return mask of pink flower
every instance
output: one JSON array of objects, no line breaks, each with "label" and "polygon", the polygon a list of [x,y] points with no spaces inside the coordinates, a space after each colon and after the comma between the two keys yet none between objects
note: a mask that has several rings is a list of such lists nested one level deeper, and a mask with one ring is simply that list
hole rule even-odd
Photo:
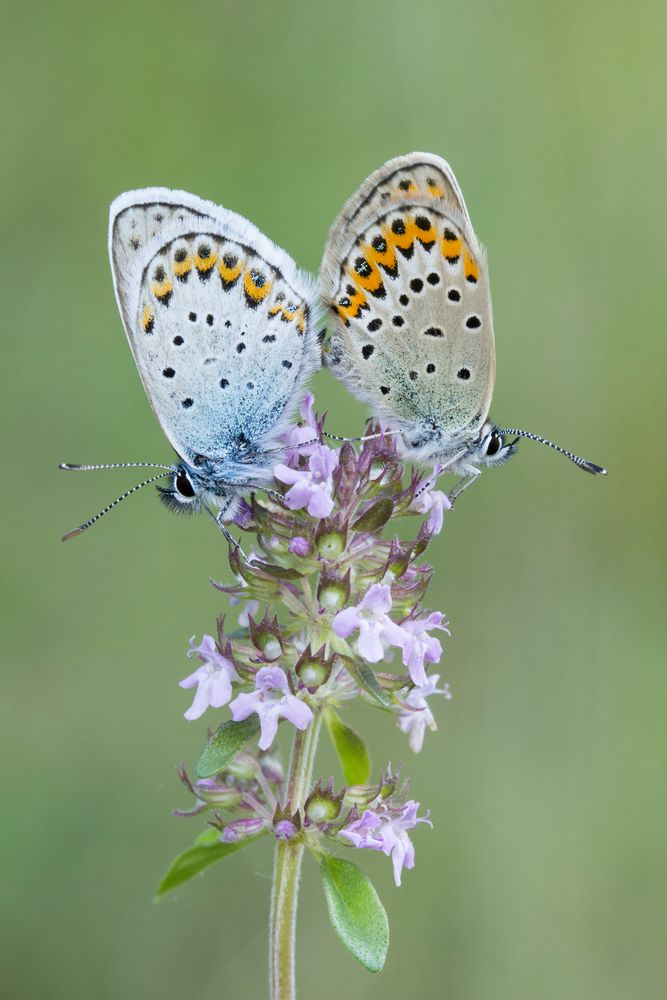
[{"label": "pink flower", "polygon": [[424,619],[408,619],[402,622],[397,628],[396,639],[394,643],[402,648],[403,656],[403,664],[408,668],[411,678],[415,685],[424,686],[428,684],[428,678],[424,667],[425,662],[438,663],[442,654],[442,644],[434,637],[430,636],[428,632],[433,629],[440,629],[450,634],[446,624],[442,624],[444,616],[439,612],[432,612]]},{"label": "pink flower", "polygon": [[266,750],[272,743],[277,732],[278,722],[281,717],[285,718],[300,730],[306,729],[313,717],[312,711],[308,705],[290,692],[286,673],[278,666],[262,667],[255,677],[256,689],[253,693],[240,693],[230,705],[233,721],[242,721],[255,712],[259,716],[261,731],[258,745],[261,750]]},{"label": "pink flower", "polygon": [[450,510],[452,505],[446,493],[433,489],[437,477],[443,469],[437,465],[427,484],[418,491],[409,509],[421,513],[428,513],[427,527],[432,533],[437,535],[442,530],[445,510]]},{"label": "pink flower", "polygon": [[302,536],[294,536],[290,541],[288,545],[288,551],[293,554],[303,557],[312,554],[313,547],[310,541],[306,538]]},{"label": "pink flower", "polygon": [[194,635],[191,639],[187,656],[197,655],[202,663],[192,674],[179,682],[179,686],[187,689],[198,686],[192,705],[184,714],[185,718],[191,721],[200,717],[208,707],[220,708],[229,702],[232,693],[231,682],[240,680],[232,661],[220,653],[212,636],[204,635],[199,646],[194,645]]},{"label": "pink flower", "polygon": [[416,816],[420,804],[410,799],[399,813],[394,815],[383,806],[377,811],[367,809],[360,818],[339,831],[339,836],[349,840],[355,848],[367,848],[381,851],[392,859],[395,885],[400,887],[402,868],[410,869],[414,867],[414,848],[407,832],[421,822],[432,825],[427,815],[422,817]]},{"label": "pink flower", "polygon": [[292,426],[283,437],[288,448],[285,453],[287,464],[291,466],[298,463],[300,455],[309,455],[319,444],[319,436],[320,432],[314,410],[314,397],[312,393],[307,393],[300,406],[300,415],[302,419],[302,424]]},{"label": "pink flower", "polygon": [[369,588],[359,605],[338,612],[333,621],[334,632],[341,638],[348,638],[354,631],[359,630],[359,636],[355,646],[357,653],[370,663],[379,662],[384,656],[383,640],[392,645],[401,645],[404,640],[399,627],[387,616],[392,606],[391,590],[387,584],[373,584]]},{"label": "pink flower", "polygon": [[432,675],[424,686],[411,688],[404,700],[404,705],[399,713],[398,722],[399,728],[409,736],[410,749],[416,753],[421,752],[425,732],[427,728],[434,732],[437,728],[435,721],[426,699],[434,694],[442,695],[447,699],[452,698],[447,684],[443,689],[437,689],[439,675]]},{"label": "pink flower", "polygon": [[311,517],[322,518],[330,514],[334,505],[332,494],[333,484],[331,476],[338,463],[338,452],[323,445],[315,445],[311,450],[308,470],[293,469],[284,464],[278,464],[273,471],[279,481],[286,484],[292,484],[285,497],[287,507],[292,510],[306,508]]}]

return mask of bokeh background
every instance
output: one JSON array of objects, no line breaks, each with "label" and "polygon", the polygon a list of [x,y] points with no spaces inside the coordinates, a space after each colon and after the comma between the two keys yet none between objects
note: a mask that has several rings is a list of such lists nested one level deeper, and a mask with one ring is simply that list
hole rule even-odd
[{"label": "bokeh background", "polygon": [[[271,846],[252,847],[156,907],[150,899],[160,872],[201,827],[169,815],[186,802],[173,765],[199,751],[206,725],[181,719],[189,700],[176,683],[189,669],[184,655],[189,636],[211,630],[223,603],[207,582],[228,573],[223,547],[206,519],[175,519],[146,490],[83,537],[63,546],[58,537],[135,481],[132,472],[70,477],[56,471],[58,461],[170,460],[170,452],[143,394],[116,311],[106,253],[107,203],[123,189],[158,184],[186,188],[247,215],[305,266],[316,271],[329,224],[349,194],[383,159],[413,149],[438,151],[454,165],[491,262],[498,358],[495,418],[544,433],[610,468],[608,480],[588,478],[551,452],[525,442],[511,466],[489,472],[461,501],[431,551],[437,570],[429,603],[448,612],[453,628],[441,669],[454,692],[422,754],[411,759],[402,735],[369,710],[352,717],[371,743],[376,763],[404,761],[415,797],[431,810],[435,830],[416,832],[417,865],[397,891],[383,856],[360,857],[388,908],[393,939],[386,972],[374,978],[354,963],[331,933],[315,872],[306,865],[298,932],[299,996],[359,1000],[411,995],[459,1000],[646,1000],[664,996],[665,693],[663,652],[664,400],[664,51],[658,27],[665,10],[656,2],[351,2],[79,2],[6,5],[0,42],[3,104],[2,216],[3,644],[2,965],[6,996],[16,999],[264,997]],[[364,412],[323,372],[314,387],[335,431],[356,433]],[[325,750],[323,773],[336,766]]]}]

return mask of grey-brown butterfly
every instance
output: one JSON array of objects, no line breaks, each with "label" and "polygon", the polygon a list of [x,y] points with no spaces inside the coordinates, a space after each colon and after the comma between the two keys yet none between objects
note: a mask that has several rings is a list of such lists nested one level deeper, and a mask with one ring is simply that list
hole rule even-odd
[{"label": "grey-brown butterfly", "polygon": [[564,454],[586,472],[606,474],[606,470],[535,434],[517,429],[501,429],[488,419],[495,381],[495,352],[488,270],[485,253],[474,232],[459,184],[447,162],[434,154],[416,152],[390,160],[369,176],[345,205],[331,228],[320,272],[320,290],[335,323],[324,363],[355,395],[368,404],[377,420],[398,435],[399,449],[405,458],[437,465],[462,477],[450,496],[452,500],[479,476],[480,467],[505,462],[515,451],[520,437],[536,440]]}]

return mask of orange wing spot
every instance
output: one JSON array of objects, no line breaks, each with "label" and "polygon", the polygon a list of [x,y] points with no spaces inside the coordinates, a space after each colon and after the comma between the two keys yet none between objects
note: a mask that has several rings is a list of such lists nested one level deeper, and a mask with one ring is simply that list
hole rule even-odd
[{"label": "orange wing spot", "polygon": [[336,311],[343,322],[348,326],[350,318],[358,318],[362,310],[368,308],[367,299],[362,289],[359,288],[350,292],[349,286],[338,300],[335,306]]},{"label": "orange wing spot", "polygon": [[397,261],[395,249],[391,240],[392,235],[391,231],[386,225],[381,228],[382,235],[381,238],[377,238],[373,241],[373,245],[363,245],[362,252],[372,264],[377,264],[383,267],[386,271],[395,276],[397,272]]},{"label": "orange wing spot", "polygon": [[442,256],[451,264],[456,263],[460,257],[462,250],[462,241],[458,234],[452,229],[445,227],[443,238],[441,242]]},{"label": "orange wing spot", "polygon": [[217,253],[211,251],[205,256],[201,256],[199,252],[194,256],[194,265],[199,273],[208,273],[215,265],[217,258]]},{"label": "orange wing spot", "polygon": [[222,256],[218,263],[218,270],[223,283],[226,287],[230,287],[239,279],[244,267],[244,262],[234,257],[226,256]]},{"label": "orange wing spot", "polygon": [[271,317],[277,316],[283,309],[281,302],[276,302],[273,306],[268,309],[268,315]]},{"label": "orange wing spot", "polygon": [[415,234],[413,221],[409,219],[395,219],[387,230],[387,237],[388,241],[392,247],[404,251],[409,250],[414,242]]},{"label": "orange wing spot", "polygon": [[383,285],[383,280],[377,265],[373,260],[369,261],[366,256],[358,256],[355,260],[353,266],[346,269],[348,275],[359,288],[372,293],[376,293]]},{"label": "orange wing spot", "polygon": [[464,251],[464,272],[466,280],[471,283],[475,283],[478,281],[480,272],[477,264],[467,251]]},{"label": "orange wing spot", "polygon": [[155,314],[153,310],[150,306],[146,306],[144,309],[141,322],[143,328],[146,333],[150,333],[154,327]]},{"label": "orange wing spot", "polygon": [[297,329],[300,334],[303,334],[305,330],[305,313],[303,307],[299,307],[297,314],[297,319],[296,323]]},{"label": "orange wing spot", "polygon": [[162,302],[168,302],[168,301],[173,293],[173,283],[167,279],[161,282],[152,283],[151,290],[156,298]]},{"label": "orange wing spot", "polygon": [[414,228],[414,236],[423,244],[432,244],[436,241],[437,235],[435,227],[432,221],[425,215],[418,215],[415,219],[410,221]]},{"label": "orange wing spot", "polygon": [[427,194],[434,198],[440,198],[445,196],[445,189],[440,186],[434,182],[428,182]]},{"label": "orange wing spot", "polygon": [[245,274],[243,283],[244,291],[253,301],[260,302],[268,295],[273,284],[268,280],[259,272],[253,269],[249,269]]},{"label": "orange wing spot", "polygon": [[177,278],[181,278],[189,272],[193,265],[193,259],[191,255],[187,255],[182,261],[174,261],[173,266],[173,272]]}]

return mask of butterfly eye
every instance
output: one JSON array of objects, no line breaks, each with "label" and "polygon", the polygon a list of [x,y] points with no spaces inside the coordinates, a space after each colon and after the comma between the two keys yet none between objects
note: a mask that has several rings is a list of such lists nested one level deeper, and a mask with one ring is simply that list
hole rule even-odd
[{"label": "butterfly eye", "polygon": [[174,487],[179,494],[184,497],[191,498],[195,496],[195,491],[191,482],[184,471],[180,470],[176,476],[174,482]]},{"label": "butterfly eye", "polygon": [[488,443],[486,451],[487,457],[490,457],[498,453],[502,445],[502,438],[497,432],[493,432]]}]

